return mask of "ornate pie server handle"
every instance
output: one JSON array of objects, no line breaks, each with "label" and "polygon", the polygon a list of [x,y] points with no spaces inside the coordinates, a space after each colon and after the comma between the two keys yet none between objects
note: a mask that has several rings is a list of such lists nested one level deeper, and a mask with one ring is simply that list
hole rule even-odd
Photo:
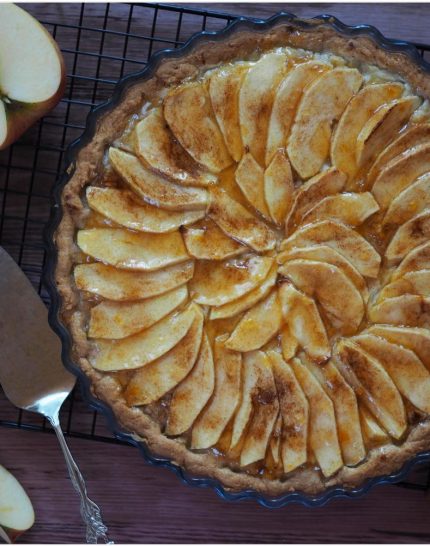
[{"label": "ornate pie server handle", "polygon": [[72,456],[65,439],[59,421],[58,416],[48,418],[55,431],[64,455],[69,473],[70,478],[75,489],[79,494],[81,502],[80,510],[82,518],[86,525],[86,542],[89,544],[97,544],[99,540],[107,544],[114,544],[114,542],[109,540],[107,533],[108,529],[103,523],[99,507],[88,497],[84,479],[77,465]]}]

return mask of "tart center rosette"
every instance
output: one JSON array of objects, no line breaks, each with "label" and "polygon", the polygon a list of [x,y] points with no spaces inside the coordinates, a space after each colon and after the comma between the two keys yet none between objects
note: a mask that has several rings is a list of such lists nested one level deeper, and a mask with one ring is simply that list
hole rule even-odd
[{"label": "tart center rosette", "polygon": [[165,434],[186,443],[192,451],[213,448],[230,465],[280,476],[306,464],[317,465],[327,478],[343,467],[361,463],[370,449],[406,438],[409,426],[430,413],[430,128],[427,104],[397,78],[374,67],[350,66],[343,58],[284,48],[270,52],[251,62],[237,62],[208,71],[199,79],[169,90],[162,102],[151,106],[124,134],[118,145],[109,149],[106,173],[85,190],[89,210],[85,227],[76,234],[83,260],[74,270],[75,283],[88,305],[88,335],[93,347],[90,361],[96,369],[117,378],[127,404],[154,416]]}]

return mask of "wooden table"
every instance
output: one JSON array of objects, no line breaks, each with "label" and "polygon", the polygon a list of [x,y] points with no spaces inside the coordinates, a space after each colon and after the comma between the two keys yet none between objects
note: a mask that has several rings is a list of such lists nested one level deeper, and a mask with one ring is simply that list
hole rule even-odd
[{"label": "wooden table", "polygon": [[[117,542],[275,542],[405,542],[428,542],[430,538],[430,501],[423,492],[388,485],[376,488],[365,497],[355,501],[338,499],[319,509],[308,509],[296,504],[276,511],[265,509],[252,502],[228,503],[219,499],[213,491],[186,487],[168,470],[151,467],[145,463],[137,449],[131,447],[70,438],[69,443],[87,480],[89,494],[101,507],[112,538]],[[82,542],[84,536],[77,499],[68,480],[60,451],[54,435],[1,428],[0,461],[14,472],[26,487],[34,503],[37,520],[32,530],[21,538],[21,542]],[[388,36],[429,43],[430,4],[376,4],[321,4],[316,5],[278,4],[209,4],[200,6],[232,13],[266,17],[282,9],[305,17],[329,12],[349,24],[365,23],[374,24]],[[31,4],[26,6],[33,14],[46,21],[75,22],[77,7],[66,4]],[[164,36],[171,36],[177,26],[173,15],[163,14]],[[103,10],[90,7],[93,26],[103,27]],[[100,46],[83,37],[81,49],[90,51]],[[195,30],[184,18],[184,30],[181,39]],[[73,92],[78,95],[85,92],[84,83],[76,82]],[[114,17],[121,23],[121,7],[116,6]],[[3,400],[1,407],[2,414],[10,409]],[[99,93],[111,91],[100,83]],[[136,46],[135,56],[144,55]]]}]

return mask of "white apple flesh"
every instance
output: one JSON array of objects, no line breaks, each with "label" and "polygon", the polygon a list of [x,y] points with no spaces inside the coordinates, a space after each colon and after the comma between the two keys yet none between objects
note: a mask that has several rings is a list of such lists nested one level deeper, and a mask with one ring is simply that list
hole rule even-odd
[{"label": "white apple flesh", "polygon": [[22,486],[14,476],[0,464],[0,524],[4,532],[2,535],[4,538],[4,533],[8,536],[11,541],[15,540],[18,536],[30,528],[34,522],[34,512],[32,504],[27,494]]}]

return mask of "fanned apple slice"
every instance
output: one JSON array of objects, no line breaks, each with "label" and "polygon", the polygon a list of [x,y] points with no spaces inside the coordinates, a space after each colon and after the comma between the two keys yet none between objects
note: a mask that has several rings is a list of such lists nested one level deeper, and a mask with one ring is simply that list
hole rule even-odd
[{"label": "fanned apple slice", "polygon": [[387,299],[369,309],[369,317],[372,322],[377,323],[430,328],[430,298],[417,295],[412,295],[406,294],[400,296]]},{"label": "fanned apple slice", "polygon": [[303,95],[290,136],[287,149],[289,158],[294,168],[302,178],[306,179],[316,174],[322,167],[329,153],[332,123],[340,118],[345,107],[351,98],[360,88],[362,81],[362,76],[358,70],[345,67],[339,67],[325,73],[308,86]]},{"label": "fanned apple slice", "polygon": [[265,153],[269,122],[276,88],[287,70],[287,58],[285,52],[273,52],[264,55],[249,69],[242,83],[239,95],[239,117],[243,144],[260,164],[264,166]]},{"label": "fanned apple slice", "polygon": [[275,467],[277,467],[281,461],[281,455],[280,450],[282,430],[282,417],[280,413],[279,413],[274,425],[271,437],[269,443],[269,448]]},{"label": "fanned apple slice", "polygon": [[399,193],[392,201],[387,211],[383,220],[383,225],[394,226],[398,226],[403,224],[427,208],[430,208],[430,172],[420,177],[414,182]]},{"label": "fanned apple slice", "polygon": [[344,193],[326,197],[318,203],[303,216],[302,223],[311,223],[318,220],[331,219],[337,220],[355,228],[363,223],[372,215],[379,210],[379,206],[373,196],[370,192],[364,192],[362,193]]},{"label": "fanned apple slice", "polygon": [[271,363],[266,354],[260,351],[256,351],[254,364],[258,378],[254,390],[252,397],[253,407],[253,414],[244,441],[240,457],[240,462],[241,466],[246,466],[264,458],[272,431],[279,412],[279,404],[275,382]]},{"label": "fanned apple slice", "polygon": [[430,270],[420,270],[406,273],[404,276],[386,285],[380,293],[377,301],[379,302],[385,299],[400,296],[404,294],[409,294],[430,297]]},{"label": "fanned apple slice", "polygon": [[74,270],[74,277],[77,288],[114,301],[127,301],[148,298],[162,294],[186,283],[193,277],[194,269],[194,261],[188,261],[165,269],[152,272],[140,272],[121,270],[99,263],[77,265]]},{"label": "fanned apple slice", "polygon": [[385,255],[390,264],[394,264],[398,263],[410,252],[417,247],[429,240],[430,236],[430,209],[427,209],[413,217],[404,224],[399,227],[396,232],[386,250]]},{"label": "fanned apple slice", "polygon": [[195,160],[213,173],[217,173],[225,169],[232,163],[232,159],[228,151],[214,115],[209,94],[204,83],[195,82],[184,84],[170,92],[164,100],[164,117],[173,133],[180,143]]},{"label": "fanned apple slice", "polygon": [[197,259],[212,260],[222,260],[230,258],[246,252],[248,248],[227,236],[224,233],[213,221],[201,228],[192,228],[183,230],[183,234],[185,245],[189,254]]},{"label": "fanned apple slice", "polygon": [[192,305],[183,311],[169,315],[147,329],[132,336],[119,340],[109,341],[100,339],[96,343],[96,350],[90,359],[93,366],[100,371],[109,371],[130,370],[142,367],[157,359],[174,347],[187,333],[196,316],[196,307]]},{"label": "fanned apple slice", "polygon": [[189,188],[180,186],[170,182],[162,177],[158,174],[146,168],[135,156],[118,149],[110,147],[109,152],[109,160],[115,170],[130,187],[135,192],[149,204],[165,209],[178,211],[189,210],[197,210],[206,209],[209,199],[209,193],[203,188]]},{"label": "fanned apple slice", "polygon": [[386,210],[389,206],[394,198],[404,189],[412,184],[416,179],[430,170],[430,143],[427,142],[409,150],[400,156],[396,157],[383,168],[373,184],[372,193],[379,204],[382,210]]},{"label": "fanned apple slice", "polygon": [[357,166],[355,150],[358,136],[364,126],[375,111],[385,103],[392,101],[400,96],[404,88],[403,84],[392,82],[387,83],[370,85],[362,89],[350,100],[343,113],[337,126],[331,142],[331,158],[332,164],[340,170],[348,175],[349,180],[353,179],[357,171]]},{"label": "fanned apple slice", "polygon": [[243,296],[258,286],[267,276],[273,264],[273,257],[247,256],[241,258],[237,258],[222,262],[216,262],[204,261],[196,263],[194,276],[190,284],[190,291],[195,302],[205,305],[219,306],[223,305]]},{"label": "fanned apple slice", "polygon": [[387,164],[397,156],[409,150],[427,142],[430,140],[430,124],[426,123],[412,126],[400,134],[400,136],[396,139],[380,153],[375,162],[369,171],[367,177],[367,183],[371,185],[376,179]]},{"label": "fanned apple slice", "polygon": [[351,340],[341,339],[336,346],[341,363],[340,370],[346,379],[381,424],[392,437],[400,439],[406,430],[407,422],[405,410],[401,396],[393,381],[379,362],[356,343]]},{"label": "fanned apple slice", "polygon": [[151,326],[172,312],[187,299],[188,293],[186,286],[183,285],[167,293],[140,301],[134,302],[120,302],[104,301],[91,309],[91,313],[89,325],[88,336],[92,338],[119,339],[132,335],[142,330]]},{"label": "fanned apple slice", "polygon": [[265,200],[265,186],[264,171],[263,169],[250,153],[245,154],[237,167],[235,174],[235,179],[242,192],[245,196],[248,202],[261,214],[267,219],[270,219],[270,213]]},{"label": "fanned apple slice", "polygon": [[281,246],[281,250],[289,250],[321,244],[332,247],[352,263],[359,273],[366,277],[375,278],[378,276],[381,258],[377,252],[370,243],[354,230],[338,222],[331,220],[324,220],[301,227],[291,236],[282,242]]},{"label": "fanned apple slice", "polygon": [[288,361],[296,355],[299,346],[297,338],[291,333],[291,328],[288,324],[284,324],[281,328],[280,333],[280,339],[282,355],[285,360]]},{"label": "fanned apple slice", "polygon": [[333,403],[323,389],[317,380],[298,358],[291,359],[291,366],[298,381],[309,403],[309,444],[325,477],[329,477],[339,470],[343,465],[336,424],[336,418]]},{"label": "fanned apple slice", "polygon": [[352,339],[356,343],[381,363],[403,396],[407,399],[417,408],[425,413],[430,413],[430,374],[429,372],[414,352],[399,345],[391,343],[384,339],[375,335],[364,333]]},{"label": "fanned apple slice", "polygon": [[283,150],[278,150],[264,173],[264,196],[272,219],[279,227],[284,223],[287,214],[291,208],[293,200],[294,189],[293,178],[290,164]]},{"label": "fanned apple slice", "polygon": [[359,407],[361,424],[364,440],[367,448],[369,449],[389,442],[390,438],[383,429],[379,426],[377,422],[369,411],[362,403]]},{"label": "fanned apple slice", "polygon": [[213,394],[215,377],[213,357],[211,347],[207,335],[203,332],[199,355],[195,364],[191,371],[181,383],[176,387],[170,400],[168,421],[166,427],[166,435],[178,435],[183,433],[189,429],[192,425]]},{"label": "fanned apple slice", "polygon": [[273,249],[276,243],[276,237],[273,231],[262,221],[258,219],[249,212],[239,203],[233,199],[224,191],[218,188],[211,188],[211,199],[208,213],[210,218],[229,236],[249,246],[258,252],[262,252]]},{"label": "fanned apple slice", "polygon": [[392,277],[392,281],[400,278],[409,272],[414,271],[425,269],[430,269],[430,242],[427,242],[415,248],[405,257],[397,268],[393,273]]},{"label": "fanned apple slice", "polygon": [[149,112],[147,116],[136,125],[134,136],[134,151],[138,157],[160,173],[171,178],[180,185],[191,186],[206,186],[217,181],[217,177],[212,174],[204,171],[174,138],[164,119],[161,108],[155,108]]},{"label": "fanned apple slice", "polygon": [[286,363],[278,353],[274,351],[269,351],[268,356],[272,364],[273,371],[280,404],[280,414],[282,418],[282,425],[281,446],[280,450],[284,472],[288,473],[299,467],[307,461],[307,449],[309,422],[309,405],[301,387],[294,374],[290,365]]},{"label": "fanned apple slice", "polygon": [[287,262],[279,268],[279,273],[286,276],[301,290],[306,294],[317,299],[335,328],[345,335],[349,335],[355,332],[360,324],[364,315],[364,302],[358,290],[347,276],[336,266],[322,262],[298,259]]},{"label": "fanned apple slice", "polygon": [[330,69],[330,65],[317,61],[312,60],[293,67],[284,79],[280,84],[276,92],[270,118],[266,151],[266,166],[270,163],[277,150],[286,146],[291,127],[301,98],[304,90],[312,81],[320,76],[326,71]]},{"label": "fanned apple slice", "polygon": [[372,164],[378,155],[392,140],[392,139],[408,121],[413,112],[422,102],[420,98],[416,96],[409,96],[402,98],[396,99],[380,107],[376,111],[370,118],[359,133],[356,143],[356,157],[357,165],[361,167]]},{"label": "fanned apple slice", "polygon": [[295,225],[299,224],[304,214],[310,210],[318,203],[328,196],[340,193],[343,189],[347,179],[345,174],[333,167],[325,171],[318,174],[306,182],[298,189],[289,215],[286,222],[286,228],[287,234]]},{"label": "fanned apple slice", "polygon": [[243,147],[239,121],[239,91],[244,76],[248,68],[248,64],[236,64],[231,66],[226,66],[216,71],[210,76],[209,85],[209,92],[213,109],[219,126],[224,138],[228,151],[236,162],[240,161],[243,153]]},{"label": "fanned apple slice", "polygon": [[235,316],[242,312],[246,311],[252,307],[264,298],[275,284],[277,279],[277,268],[276,264],[273,264],[267,276],[260,285],[243,296],[228,303],[211,309],[210,316],[211,320],[223,319]]},{"label": "fanned apple slice", "polygon": [[280,287],[279,292],[283,317],[289,329],[290,335],[296,339],[298,343],[310,357],[313,360],[320,363],[325,361],[331,356],[331,351],[325,327],[322,321],[317,307],[313,299],[310,298],[299,291],[292,285],[284,282]]},{"label": "fanned apple slice", "polygon": [[260,348],[272,338],[280,329],[282,320],[281,307],[277,291],[275,289],[270,295],[247,311],[234,330],[224,345],[233,350],[244,352],[255,350]]},{"label": "fanned apple slice", "polygon": [[158,400],[181,382],[187,375],[193,367],[198,356],[202,340],[203,326],[203,313],[196,307],[194,307],[194,317],[190,327],[183,338],[168,352],[156,360],[137,370],[131,378],[128,384],[124,395],[128,405],[133,406],[149,404]]},{"label": "fanned apple slice", "polygon": [[118,268],[148,271],[156,270],[185,261],[189,259],[181,234],[177,232],[157,234],[137,233],[122,229],[106,228],[94,228],[77,231],[77,243],[82,251],[96,259]]},{"label": "fanned apple slice", "polygon": [[94,210],[120,225],[138,231],[153,233],[162,233],[175,231],[181,226],[191,224],[203,218],[205,214],[205,210],[175,211],[167,211],[148,204],[143,201],[138,199],[132,192],[113,188],[89,186],[86,192],[87,201],[90,208]]},{"label": "fanned apple slice", "polygon": [[346,465],[354,466],[364,459],[366,453],[361,432],[360,419],[356,395],[352,389],[331,361],[328,362],[323,365],[317,365],[308,360],[302,358],[302,361],[311,372],[318,380],[325,391],[333,403],[336,417],[337,426],[339,441],[341,448],[343,459]]},{"label": "fanned apple slice", "polygon": [[213,395],[194,424],[192,430],[191,449],[205,449],[210,447],[217,443],[228,423],[234,414],[240,401],[240,390],[242,370],[242,358],[241,354],[230,350],[225,347],[225,342],[228,336],[224,335],[216,338],[214,348],[215,380],[215,385]]}]

